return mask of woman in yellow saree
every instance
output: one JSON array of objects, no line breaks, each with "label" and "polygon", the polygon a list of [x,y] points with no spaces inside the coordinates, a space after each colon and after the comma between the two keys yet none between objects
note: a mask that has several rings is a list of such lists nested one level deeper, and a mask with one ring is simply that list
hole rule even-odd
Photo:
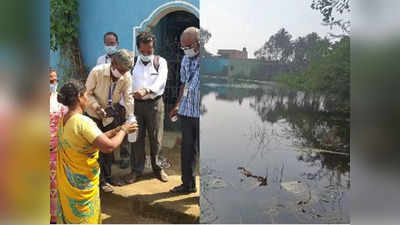
[{"label": "woman in yellow saree", "polygon": [[60,121],[58,131],[57,176],[58,202],[57,207],[57,223],[90,224],[97,224],[101,223],[101,216],[99,190],[99,175],[100,171],[98,162],[97,162],[99,150],[105,153],[111,153],[115,148],[119,146],[127,133],[133,132],[138,129],[137,124],[125,124],[113,130],[103,133],[89,117],[82,115],[87,103],[86,89],[83,84],[75,80],[65,83],[58,94],[58,101],[69,108],[68,112]]}]

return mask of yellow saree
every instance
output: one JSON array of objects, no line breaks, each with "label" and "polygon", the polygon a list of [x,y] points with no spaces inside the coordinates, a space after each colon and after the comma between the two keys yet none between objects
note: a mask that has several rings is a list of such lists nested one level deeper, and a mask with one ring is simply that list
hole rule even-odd
[{"label": "yellow saree", "polygon": [[90,224],[97,224],[101,223],[100,197],[99,194],[99,177],[100,169],[97,161],[98,157],[98,150],[93,147],[92,143],[102,132],[90,118],[80,114],[75,114],[63,125],[63,118],[59,121],[58,136],[57,169],[56,173],[57,179],[58,198],[57,211],[57,223],[70,223],[77,224],[81,223]]}]

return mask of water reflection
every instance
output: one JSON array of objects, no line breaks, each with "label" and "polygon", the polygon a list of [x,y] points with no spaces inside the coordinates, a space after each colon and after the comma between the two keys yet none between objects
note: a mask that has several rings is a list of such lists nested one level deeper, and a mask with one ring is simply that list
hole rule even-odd
[{"label": "water reflection", "polygon": [[[328,110],[333,103],[321,96],[315,96],[289,89],[280,85],[271,83],[267,86],[258,84],[236,84],[235,86],[229,85],[235,81],[223,80],[212,80],[211,84],[209,79],[204,79],[204,84],[202,88],[202,97],[212,92],[216,93],[216,99],[219,100],[237,102],[241,105],[244,98],[252,98],[250,102],[249,106],[256,111],[262,122],[276,123],[283,119],[290,124],[290,128],[295,136],[299,139],[301,145],[309,147],[336,151],[349,152],[350,130],[349,116],[350,115]],[[207,113],[206,105],[201,105],[204,110],[202,115]]]},{"label": "water reflection", "polygon": [[[349,127],[348,115],[331,110],[332,102],[322,96],[315,96],[289,89],[274,83],[241,82],[209,78],[203,78],[201,85],[202,109],[201,144],[202,148],[201,161],[201,195],[205,198],[201,201],[202,223],[210,223],[214,222],[225,223],[240,221],[244,223],[348,223],[348,192],[350,188]],[[293,192],[283,187],[293,181],[297,192]],[[267,185],[261,185],[255,178],[264,177],[268,179]],[[252,176],[246,176],[244,171],[251,171]],[[238,171],[238,167],[245,169]],[[301,183],[303,189],[298,188]]]}]

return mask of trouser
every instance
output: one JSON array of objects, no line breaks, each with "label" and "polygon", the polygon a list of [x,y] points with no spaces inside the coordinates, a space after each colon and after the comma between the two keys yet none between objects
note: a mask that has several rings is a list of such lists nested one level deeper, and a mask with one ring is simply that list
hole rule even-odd
[{"label": "trouser", "polygon": [[129,160],[130,159],[129,148],[129,146],[130,148],[129,143],[127,139],[127,136],[126,136],[121,144],[120,149],[120,158],[123,159]]},{"label": "trouser", "polygon": [[162,98],[158,98],[157,100],[142,100],[144,101],[135,100],[135,114],[139,127],[138,137],[136,142],[132,143],[131,158],[131,166],[132,172],[139,174],[143,173],[145,165],[145,155],[146,157],[145,148],[145,144],[146,130],[149,137],[150,145],[150,149],[151,165],[154,172],[159,171],[162,169],[158,163],[158,157],[160,153],[162,145],[162,141],[164,129],[164,103]]},{"label": "trouser", "polygon": [[[100,151],[99,153],[98,164],[99,162],[101,172],[100,173],[100,182],[102,183],[111,181],[112,169],[111,171],[112,164],[114,160],[114,154],[112,153],[107,154]],[[129,145],[127,140],[126,136],[120,146],[120,157],[123,158],[129,158],[129,149],[128,151]],[[109,131],[103,127],[102,121],[96,118],[91,117],[87,115],[88,116],[96,123],[99,129],[103,132]]]},{"label": "trouser", "polygon": [[182,182],[185,187],[191,188],[195,188],[196,186],[195,174],[196,166],[197,156],[199,152],[199,118],[189,117],[183,116],[179,116],[181,123],[182,136],[181,157],[181,171],[182,177],[181,175]]}]

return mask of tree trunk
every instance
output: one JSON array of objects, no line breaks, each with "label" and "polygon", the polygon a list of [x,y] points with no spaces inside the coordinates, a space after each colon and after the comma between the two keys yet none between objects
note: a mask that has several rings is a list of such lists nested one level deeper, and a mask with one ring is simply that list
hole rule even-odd
[{"label": "tree trunk", "polygon": [[76,38],[74,38],[73,42],[60,48],[61,58],[68,61],[69,62],[62,63],[64,68],[64,73],[70,78],[72,78],[80,80],[85,81],[87,77],[87,73],[86,68],[84,64],[82,55],[79,46],[79,40]]}]

